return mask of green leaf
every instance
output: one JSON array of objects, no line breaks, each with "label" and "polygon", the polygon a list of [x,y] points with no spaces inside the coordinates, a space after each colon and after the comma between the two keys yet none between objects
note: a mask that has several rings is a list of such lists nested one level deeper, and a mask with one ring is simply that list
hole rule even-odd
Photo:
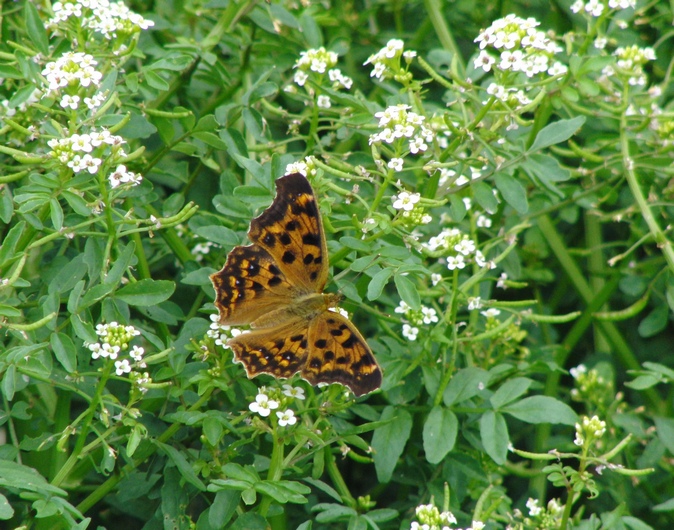
[{"label": "green leaf", "polygon": [[391,268],[386,268],[381,270],[372,277],[368,286],[367,297],[370,301],[378,299],[381,295],[390,278],[393,274],[394,270]]},{"label": "green leaf", "polygon": [[423,445],[427,461],[432,464],[437,464],[442,461],[447,454],[454,448],[458,431],[458,421],[456,416],[452,411],[441,406],[434,406],[426,419],[423,429]]},{"label": "green leaf", "polygon": [[560,143],[566,140],[572,136],[582,127],[586,120],[585,116],[578,116],[574,118],[566,120],[559,120],[548,125],[539,131],[534,142],[528,151],[533,152],[540,150],[546,147]]},{"label": "green leaf", "polygon": [[115,288],[135,260],[135,244],[131,241],[122,249],[105,278],[104,283]]},{"label": "green leaf", "polygon": [[209,522],[213,528],[224,528],[235,512],[240,500],[241,496],[240,492],[233,490],[221,490],[216,493],[213,503],[209,509],[208,518]]},{"label": "green leaf", "polygon": [[5,371],[2,377],[1,384],[3,394],[8,401],[12,401],[15,393],[16,387],[16,367],[14,364],[10,364]]},{"label": "green leaf", "polygon": [[226,248],[230,248],[241,243],[241,236],[234,231],[226,227],[215,225],[209,225],[197,227],[193,230],[196,234],[208,240],[218,244]]},{"label": "green leaf", "polygon": [[494,183],[506,202],[515,209],[518,213],[523,214],[528,213],[528,204],[526,191],[520,182],[512,176],[503,173],[494,174]]},{"label": "green leaf", "polygon": [[560,166],[559,161],[555,158],[547,155],[539,154],[533,154],[526,160],[525,160],[521,167],[541,183],[549,190],[560,197],[564,197],[564,193],[560,191],[558,187],[554,185],[554,182],[560,182],[568,180],[571,176],[570,171]]},{"label": "green leaf", "polygon": [[674,455],[674,419],[660,416],[656,416],[654,420],[657,436],[660,441],[667,449],[671,455]]},{"label": "green leaf", "polygon": [[390,422],[374,430],[372,441],[372,446],[374,450],[374,460],[377,476],[380,483],[386,483],[390,481],[394,470],[408,440],[412,429],[412,417],[406,410],[389,406],[384,409],[381,417],[381,421],[391,420]]},{"label": "green leaf", "polygon": [[7,261],[15,256],[16,246],[22,234],[26,224],[24,221],[20,221],[13,226],[3,237],[0,247],[0,267],[3,267]]},{"label": "green leaf", "polygon": [[196,474],[194,470],[183,454],[173,447],[158,441],[154,439],[154,443],[170,458],[184,479],[195,487],[201,491],[206,491],[206,487]]},{"label": "green leaf", "polygon": [[32,2],[26,2],[24,6],[24,15],[26,23],[26,29],[28,34],[29,40],[43,56],[49,56],[49,47],[48,40],[44,25],[37,10]]},{"label": "green leaf", "polygon": [[311,489],[298,482],[281,480],[276,482],[268,481],[263,481],[259,482],[254,486],[257,491],[270,497],[282,504],[290,503],[303,504],[309,502],[305,495],[311,494]]},{"label": "green leaf", "polygon": [[494,409],[498,409],[520,397],[522,395],[526,393],[533,382],[533,380],[522,377],[518,377],[505,382],[497,391],[490,397],[490,401]]},{"label": "green leaf", "polygon": [[419,310],[421,306],[420,296],[415,285],[408,277],[401,274],[396,274],[394,278],[394,282],[401,298],[404,301],[414,310]]},{"label": "green leaf", "polygon": [[474,367],[471,367],[460,370],[454,374],[443,394],[443,401],[448,407],[456,403],[459,403],[476,395],[489,385],[490,375],[486,370]]},{"label": "green leaf", "polygon": [[208,417],[204,419],[202,427],[205,436],[208,441],[212,446],[216,446],[220,439],[224,431],[222,423],[216,418],[212,417]]},{"label": "green leaf", "polygon": [[71,373],[77,370],[77,349],[71,338],[67,334],[56,332],[50,336],[50,344],[55,356],[67,372]]},{"label": "green leaf", "polygon": [[166,300],[172,295],[175,289],[175,283],[167,280],[161,280],[144,279],[127,285],[115,293],[116,297],[133,306],[149,306],[157,304]]},{"label": "green leaf", "polygon": [[12,518],[14,514],[14,510],[5,496],[0,493],[0,520],[7,520]]},{"label": "green leaf", "polygon": [[165,80],[158,74],[155,72],[150,70],[144,69],[144,73],[145,79],[147,83],[150,87],[154,88],[159,91],[168,91],[170,87],[169,83]]},{"label": "green leaf", "polygon": [[498,210],[498,201],[493,192],[493,188],[483,181],[478,181],[476,182],[471,182],[471,188],[473,191],[473,195],[478,204],[489,214],[495,214]]},{"label": "green leaf", "polygon": [[[228,527],[228,530],[268,530],[269,526],[265,518],[258,514],[253,512],[247,512],[238,517],[232,525]],[[220,526],[217,528],[224,528]]]},{"label": "green leaf", "polygon": [[483,446],[487,454],[499,465],[505,464],[510,441],[507,426],[504,418],[500,413],[492,411],[487,411],[480,417],[480,435]]},{"label": "green leaf", "polygon": [[500,409],[502,412],[506,412],[526,423],[548,423],[570,425],[574,425],[578,420],[576,413],[568,405],[554,398],[547,396],[532,396],[521,400]]},{"label": "green leaf", "polygon": [[645,338],[654,336],[664,330],[667,325],[669,316],[668,305],[662,304],[653,309],[639,324],[638,329],[639,335]]}]

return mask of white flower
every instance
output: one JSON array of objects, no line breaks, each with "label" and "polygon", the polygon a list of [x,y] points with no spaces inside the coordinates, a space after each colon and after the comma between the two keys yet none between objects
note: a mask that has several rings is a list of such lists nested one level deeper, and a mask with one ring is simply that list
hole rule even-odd
[{"label": "white flower", "polygon": [[121,376],[125,373],[130,373],[131,371],[131,367],[129,361],[125,359],[121,361],[115,361],[116,375]]},{"label": "white flower", "polygon": [[469,297],[468,302],[468,309],[471,310],[480,309],[482,306],[482,302],[480,297]]},{"label": "white flower", "polygon": [[395,308],[395,313],[406,314],[411,309],[410,307],[405,301],[401,300],[399,303],[398,307]]},{"label": "white flower", "polygon": [[82,163],[83,167],[87,169],[90,174],[96,174],[102,162],[101,158],[94,158],[89,154],[85,154],[82,158]]},{"label": "white flower", "polygon": [[475,241],[468,239],[464,239],[457,243],[454,247],[454,251],[458,252],[464,256],[469,256],[475,252],[476,248]]},{"label": "white flower", "polygon": [[302,70],[298,70],[294,75],[293,78],[294,82],[299,86],[304,86],[305,83],[308,78],[308,74]]},{"label": "white flower", "polygon": [[581,364],[576,367],[569,370],[570,374],[574,379],[578,379],[579,376],[583,374],[587,373],[587,367],[583,364]]},{"label": "white flower", "polygon": [[317,99],[317,106],[320,108],[324,108],[326,109],[331,107],[331,102],[329,96],[325,95],[319,95]]},{"label": "white flower", "polygon": [[529,498],[527,502],[526,501],[526,506],[529,510],[529,515],[533,517],[537,516],[542,512],[542,508],[538,505],[539,501],[537,499]]},{"label": "white flower", "polygon": [[435,286],[442,281],[442,275],[438,273],[432,273],[431,276],[431,281],[433,286]]},{"label": "white flower", "polygon": [[422,306],[421,310],[423,317],[423,324],[429,324],[438,322],[438,318],[436,310],[434,308],[424,307]]},{"label": "white flower", "polygon": [[137,362],[141,362],[144,355],[144,348],[134,345],[129,353],[130,356]]},{"label": "white flower", "polygon": [[279,426],[283,427],[289,425],[293,425],[298,421],[294,414],[293,410],[288,409],[283,412],[275,412],[278,418],[278,422]]},{"label": "white flower", "polygon": [[304,389],[301,387],[294,387],[289,384],[283,384],[283,394],[289,397],[292,397],[301,400],[305,400]]},{"label": "white flower", "polygon": [[480,214],[476,222],[477,227],[484,228],[488,228],[492,226],[492,220],[488,217],[484,215]]},{"label": "white flower", "polygon": [[406,338],[411,341],[415,341],[418,335],[419,331],[418,327],[414,327],[409,324],[405,323],[404,325],[403,323],[402,335]]},{"label": "white flower", "polygon": [[463,255],[460,254],[456,256],[451,256],[447,257],[447,266],[448,270],[461,269],[465,268],[466,264]]},{"label": "white flower", "polygon": [[500,310],[499,310],[495,308],[490,308],[486,310],[481,312],[482,315],[488,318],[494,318],[499,315],[500,315]]},{"label": "white flower", "polygon": [[268,399],[270,398],[264,393],[259,393],[256,397],[254,402],[249,404],[249,409],[251,412],[258,413],[261,417],[266,417],[270,415],[272,409],[277,409],[279,405],[277,401]]},{"label": "white flower", "polygon": [[70,109],[75,110],[78,108],[80,97],[76,95],[74,96],[64,95],[60,102],[60,106],[63,108],[72,108]]},{"label": "white flower", "polygon": [[505,289],[507,288],[506,281],[508,280],[508,276],[506,272],[502,272],[498,280],[497,281],[496,286],[499,288]]},{"label": "white flower", "polygon": [[388,163],[389,168],[394,170],[394,171],[398,172],[402,171],[403,167],[404,160],[401,158],[392,158]]},{"label": "white flower", "polygon": [[397,195],[392,197],[393,203],[393,209],[399,210],[410,211],[414,209],[414,205],[419,202],[420,198],[420,193],[411,193],[404,191]]}]

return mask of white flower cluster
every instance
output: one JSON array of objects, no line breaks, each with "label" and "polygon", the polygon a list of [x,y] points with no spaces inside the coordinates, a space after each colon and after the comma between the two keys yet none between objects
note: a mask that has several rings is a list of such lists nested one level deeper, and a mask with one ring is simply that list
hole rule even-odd
[{"label": "white flower cluster", "polygon": [[[600,17],[604,11],[606,6],[602,0],[590,0],[587,2],[583,2],[583,0],[577,0],[570,6],[570,10],[574,13],[584,12],[593,17]],[[609,9],[622,10],[636,7],[636,0],[609,0],[608,5]]]},{"label": "white flower cluster", "polygon": [[[100,337],[101,341],[93,344],[86,344],[86,346],[91,352],[92,359],[104,358],[108,358],[115,361],[115,371],[118,376],[130,373],[132,369],[131,363],[128,359],[116,360],[121,352],[128,349],[130,340],[140,335],[140,331],[131,326],[124,326],[113,321],[108,324],[98,324],[96,327],[96,334]],[[146,364],[142,361],[145,353],[144,348],[134,345],[128,354],[138,367],[145,368]]]},{"label": "white flower cluster", "polygon": [[419,326],[424,325],[430,325],[439,321],[436,310],[432,308],[423,306],[418,310],[414,310],[405,302],[401,300],[398,307],[395,310],[396,313],[403,315],[408,322],[403,323],[402,335],[408,340],[413,341],[417,338],[419,331]]},{"label": "white flower cluster", "polygon": [[[432,504],[422,505],[417,506],[415,511],[417,520],[411,522],[410,530],[462,530],[452,526],[458,522],[455,517],[451,512],[447,511],[440,512],[439,509]],[[463,530],[482,530],[486,528],[485,524],[479,521],[473,521],[471,525]]]},{"label": "white flower cluster", "polygon": [[618,58],[615,66],[606,66],[601,72],[607,76],[627,76],[628,84],[632,86],[643,86],[647,83],[647,78],[642,66],[649,61],[654,61],[656,57],[654,49],[650,47],[643,48],[634,45],[626,47],[619,47],[612,54]]},{"label": "white flower cluster", "polygon": [[316,170],[313,157],[308,155],[303,161],[294,162],[287,165],[285,171],[285,175],[296,173],[299,173],[306,177],[316,174]]},{"label": "white flower cluster", "polygon": [[425,117],[409,110],[411,106],[403,104],[398,104],[387,108],[386,110],[376,113],[375,117],[379,119],[378,125],[381,131],[373,134],[369,137],[369,144],[380,143],[392,144],[396,140],[404,138],[408,139],[409,145],[409,152],[415,154],[426,151],[428,147],[427,143],[431,143],[434,138],[434,134],[432,130],[424,125]]},{"label": "white flower cluster", "polygon": [[421,196],[419,193],[411,193],[407,191],[403,191],[398,194],[391,197],[392,203],[392,207],[396,210],[402,212],[402,216],[408,224],[417,225],[429,224],[432,220],[432,216],[425,212],[424,208],[419,203]]},{"label": "white flower cluster", "polygon": [[449,253],[446,258],[447,268],[450,270],[459,269],[463,269],[472,258],[479,267],[492,269],[496,267],[494,261],[487,261],[485,257],[477,247],[475,242],[457,228],[445,228],[436,236],[431,237],[427,243],[423,244],[424,248],[431,253],[438,254],[442,254]]},{"label": "white flower cluster", "polygon": [[[567,71],[567,67],[557,62],[551,64],[551,60],[555,54],[560,52],[564,49],[548,38],[544,32],[535,29],[540,23],[533,18],[523,19],[511,13],[504,18],[495,21],[474,40],[479,43],[481,52],[474,61],[474,67],[489,72],[494,65],[501,71],[520,72],[530,78],[537,74],[546,72],[552,76],[563,74]],[[497,58],[487,52],[487,47],[499,54]]]},{"label": "white flower cluster", "polygon": [[[258,414],[262,417],[266,417],[270,416],[271,412],[279,408],[281,404],[278,400],[271,398],[264,387],[261,388],[254,401],[249,404],[249,410],[254,413]],[[277,411],[276,415],[279,427],[292,426],[298,422],[293,410],[289,408],[283,411]],[[305,398],[304,391],[301,387],[294,387],[288,384],[284,384],[282,394],[288,398],[292,398],[302,400]],[[284,397],[282,401],[287,401]]]},{"label": "white flower cluster", "polygon": [[54,30],[58,31],[60,25],[70,20],[75,21],[79,27],[88,28],[100,34],[110,41],[122,35],[131,35],[154,26],[154,22],[146,19],[139,14],[132,12],[122,1],[114,2],[107,0],[67,0],[52,4],[53,16],[46,25]]},{"label": "white flower cluster", "polygon": [[381,80],[391,77],[396,78],[397,76],[404,75],[405,71],[400,68],[400,58],[403,57],[409,62],[418,54],[413,50],[403,51],[404,47],[404,42],[399,39],[390,39],[386,46],[368,58],[363,65],[371,64],[374,66],[370,76]]},{"label": "white flower cluster", "polygon": [[46,79],[48,84],[48,90],[51,92],[56,92],[65,87],[80,87],[99,86],[103,74],[95,69],[97,62],[92,55],[81,52],[67,52],[59,58],[46,64],[42,72]]},{"label": "white flower cluster", "polygon": [[[304,86],[311,72],[322,75],[327,72],[329,80],[332,82],[332,88],[336,90],[340,88],[350,89],[353,83],[351,78],[343,74],[340,69],[332,68],[337,64],[338,58],[338,54],[332,51],[328,51],[323,47],[316,49],[310,49],[300,53],[300,57],[296,62],[294,66],[297,70],[293,78],[294,82],[299,86]],[[326,98],[330,99],[326,96],[322,97]]]},{"label": "white flower cluster", "polygon": [[479,170],[469,166],[471,173],[470,179],[462,174],[456,177],[456,171],[445,168],[440,168],[440,177],[437,185],[442,188],[448,185],[459,187],[467,184],[472,180],[478,179],[482,176],[482,172]]},{"label": "white flower cluster", "polygon": [[211,314],[210,317],[211,321],[210,328],[206,335],[215,340],[215,344],[227,348],[227,342],[230,338],[234,338],[243,332],[238,328],[232,328],[229,326],[219,324],[219,314]]},{"label": "white flower cluster", "polygon": [[601,420],[596,415],[591,418],[584,416],[582,422],[582,424],[578,423],[575,424],[576,434],[574,441],[574,445],[581,446],[584,444],[586,439],[597,439],[602,437],[606,430],[606,422]]},{"label": "white flower cluster", "polygon": [[[127,154],[121,147],[126,141],[120,136],[111,134],[106,128],[100,130],[92,129],[89,133],[75,134],[67,138],[48,140],[48,146],[52,149],[51,156],[72,169],[74,173],[79,173],[85,170],[93,175],[98,173],[99,169],[103,163],[104,159],[111,158],[112,160],[124,158]],[[128,171],[124,165],[118,165],[116,169],[108,178],[112,189],[124,184],[131,186],[139,185],[142,180],[142,176]]]}]

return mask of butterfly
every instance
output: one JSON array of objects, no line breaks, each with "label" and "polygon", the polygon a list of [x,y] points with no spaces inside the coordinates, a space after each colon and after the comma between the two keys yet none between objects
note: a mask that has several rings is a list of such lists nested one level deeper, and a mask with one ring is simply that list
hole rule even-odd
[{"label": "butterfly", "polygon": [[281,378],[289,378],[296,373],[312,384],[337,382],[349,387],[357,397],[370,392],[381,386],[382,373],[371,350],[358,330],[347,318],[332,310],[342,299],[341,295],[322,292],[328,280],[329,268],[326,240],[314,191],[306,178],[297,172],[279,178],[276,182],[277,194],[271,205],[259,216],[251,221],[248,236],[252,244],[233,248],[222,270],[210,276],[216,293],[215,304],[219,312],[219,324],[224,325],[250,325],[250,330],[228,340],[227,345],[233,350],[235,360],[243,364],[249,378],[265,373]]}]

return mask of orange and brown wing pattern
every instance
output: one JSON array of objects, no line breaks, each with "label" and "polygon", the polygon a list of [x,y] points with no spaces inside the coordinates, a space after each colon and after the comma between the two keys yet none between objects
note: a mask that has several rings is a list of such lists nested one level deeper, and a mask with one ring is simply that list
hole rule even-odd
[{"label": "orange and brown wing pattern", "polygon": [[248,235],[251,241],[263,247],[273,258],[278,266],[300,294],[321,292],[326,284],[328,276],[327,248],[318,205],[312,188],[307,179],[299,173],[283,176],[277,180],[277,194],[270,207],[252,221]]},{"label": "orange and brown wing pattern", "polygon": [[310,322],[308,333],[309,352],[301,376],[312,384],[338,382],[350,388],[356,396],[368,393],[380,387],[382,380],[381,370],[369,346],[356,328],[349,320],[338,313],[331,311],[326,311]]},{"label": "orange and brown wing pattern", "polygon": [[229,340],[227,344],[231,347],[234,352],[235,360],[243,364],[249,378],[254,377],[262,373],[270,374],[278,378],[289,378],[302,369],[306,361],[308,351],[307,324],[306,320],[296,319],[270,328],[258,329],[243,333]]},{"label": "orange and brown wing pattern", "polygon": [[257,245],[235,247],[230,253],[223,269],[210,276],[216,292],[215,304],[220,314],[220,325],[240,325],[249,324],[264,314],[291,303],[293,298],[294,288],[267,251]]}]

